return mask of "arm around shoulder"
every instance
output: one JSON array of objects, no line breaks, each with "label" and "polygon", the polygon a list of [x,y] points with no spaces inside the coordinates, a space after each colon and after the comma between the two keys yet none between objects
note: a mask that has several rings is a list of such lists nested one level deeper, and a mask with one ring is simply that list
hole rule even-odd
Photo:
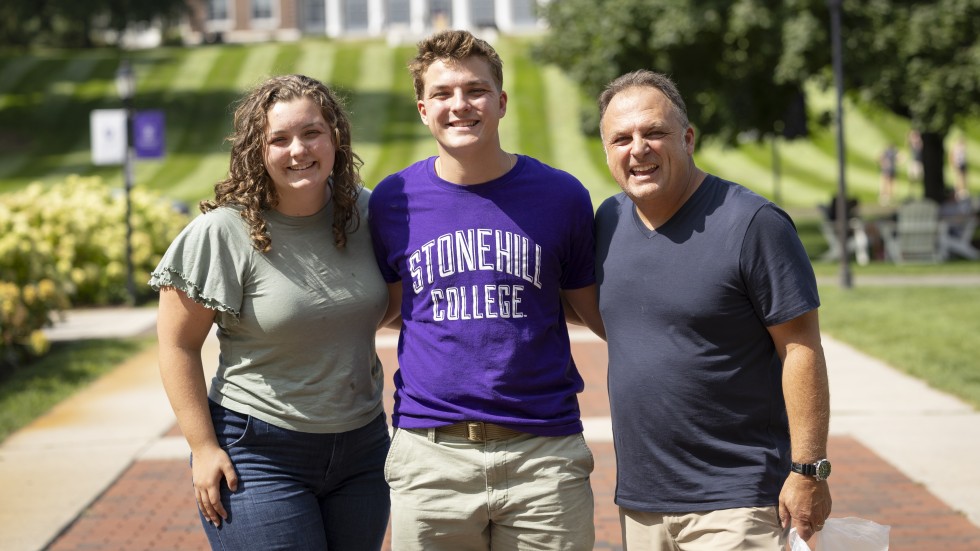
[{"label": "arm around shoulder", "polygon": [[565,289],[561,291],[562,299],[565,306],[566,320],[576,324],[583,324],[604,340],[606,336],[603,322],[599,311],[597,285],[593,284],[579,289]]},{"label": "arm around shoulder", "polygon": [[388,292],[388,302],[384,316],[378,326],[378,330],[387,327],[398,330],[401,326],[401,316],[400,316],[403,291],[401,281],[387,284]]}]

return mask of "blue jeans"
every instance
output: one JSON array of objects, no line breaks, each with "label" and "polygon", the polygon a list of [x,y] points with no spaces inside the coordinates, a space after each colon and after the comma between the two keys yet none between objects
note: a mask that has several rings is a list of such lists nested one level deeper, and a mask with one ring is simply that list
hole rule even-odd
[{"label": "blue jeans", "polygon": [[211,414],[219,444],[227,451],[239,477],[238,491],[232,493],[222,484],[222,501],[230,516],[217,529],[201,517],[212,550],[380,550],[382,545],[390,512],[389,490],[383,475],[384,464],[390,442],[385,416],[381,414],[366,426],[348,432],[333,434],[303,433],[280,428],[255,418],[235,412],[211,402]]}]

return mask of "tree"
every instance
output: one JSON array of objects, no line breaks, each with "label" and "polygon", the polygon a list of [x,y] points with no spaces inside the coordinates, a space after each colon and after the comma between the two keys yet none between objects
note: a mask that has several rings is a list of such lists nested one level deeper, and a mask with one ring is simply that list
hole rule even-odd
[{"label": "tree", "polygon": [[[543,61],[556,63],[578,81],[586,92],[596,97],[606,83],[622,73],[645,67],[670,74],[685,95],[691,117],[702,134],[731,143],[741,132],[756,132],[760,137],[780,133],[799,134],[801,105],[804,82],[814,77],[830,82],[829,8],[825,0],[565,0],[549,2],[544,12],[552,33],[537,53]],[[980,0],[844,0],[843,21],[845,86],[849,94],[883,106],[903,117],[922,132],[926,196],[940,201],[943,196],[944,138],[958,119],[980,114]],[[596,128],[594,120],[586,126]]]},{"label": "tree", "polygon": [[843,24],[845,31],[845,73],[848,86],[863,99],[880,105],[909,120],[912,127],[921,131],[923,142],[924,195],[938,202],[944,201],[946,188],[943,170],[946,164],[944,139],[957,123],[980,114],[980,0],[939,0],[928,2],[886,0],[844,1]]},{"label": "tree", "polygon": [[[685,94],[689,114],[701,133],[732,144],[740,133],[750,131],[761,137],[784,133],[792,137],[806,133],[803,86],[807,77],[829,63],[829,53],[815,48],[827,42],[826,12],[817,17],[809,6],[818,0],[563,0],[547,4],[545,15],[553,32],[535,53],[544,61],[554,63],[568,72],[590,94],[596,97],[606,83],[623,73],[645,67],[669,74]],[[594,118],[584,124],[593,131],[598,125]]]},{"label": "tree", "polygon": [[94,45],[92,29],[114,30],[120,33],[133,23],[171,22],[188,10],[186,0],[4,0],[0,7],[0,46],[12,46],[25,47],[41,45],[51,45],[69,47],[90,47]]}]

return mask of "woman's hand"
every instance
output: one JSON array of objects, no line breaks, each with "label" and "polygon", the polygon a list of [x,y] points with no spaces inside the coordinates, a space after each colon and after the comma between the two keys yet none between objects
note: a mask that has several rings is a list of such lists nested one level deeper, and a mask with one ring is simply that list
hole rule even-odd
[{"label": "woman's hand", "polygon": [[209,447],[203,450],[192,452],[192,474],[195,496],[198,507],[206,520],[216,527],[220,526],[222,520],[227,520],[228,514],[221,500],[221,482],[225,481],[229,489],[233,492],[237,491],[238,483],[238,477],[233,465],[227,453],[219,447]]}]

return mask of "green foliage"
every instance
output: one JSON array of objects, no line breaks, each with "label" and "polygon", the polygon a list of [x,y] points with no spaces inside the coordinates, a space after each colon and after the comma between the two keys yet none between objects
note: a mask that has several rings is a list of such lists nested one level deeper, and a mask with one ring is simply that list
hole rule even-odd
[{"label": "green foliage", "polygon": [[903,2],[892,0],[844,1],[842,26],[849,29],[868,29],[864,32],[848,33],[846,37],[848,75],[852,86],[860,91],[864,98],[911,119],[913,126],[923,131],[945,135],[958,120],[980,113],[980,34],[976,23],[980,20],[980,0],[936,0],[929,2]]},{"label": "green foliage", "polygon": [[7,281],[0,274],[0,374],[4,367],[19,364],[31,358],[40,356],[47,352],[49,344],[41,329],[51,322],[50,316],[52,312],[66,307],[68,302],[66,296],[50,278],[43,278],[37,281],[20,285]]},{"label": "green foliage", "polygon": [[[46,343],[39,329],[51,323],[53,313],[70,305],[104,305],[126,301],[126,254],[125,195],[107,188],[96,178],[71,177],[63,183],[48,188],[36,183],[19,192],[0,195],[0,345],[0,363],[13,364],[46,351]],[[173,204],[145,190],[132,190],[132,259],[135,282],[144,283],[171,241],[187,223],[187,217],[174,209]],[[145,297],[151,291],[141,283],[136,289]]]},{"label": "green foliage", "polygon": [[186,0],[46,0],[5,0],[0,5],[0,46],[47,46],[92,47],[96,42],[93,29],[121,31],[132,23],[175,22],[188,10]]},{"label": "green foliage", "polygon": [[[121,302],[126,299],[125,284],[126,199],[122,191],[108,188],[97,178],[70,177],[63,183],[46,188],[37,183],[20,192],[0,196],[4,210],[0,216],[0,258],[5,259],[0,268],[4,274],[13,274],[15,283],[26,283],[24,276],[42,275],[54,279],[65,287],[75,305],[101,305]],[[134,188],[131,192],[132,259],[136,281],[145,281],[171,241],[187,222],[187,218],[157,194]]]},{"label": "green foliage", "polygon": [[540,59],[559,65],[595,97],[607,82],[624,73],[643,68],[670,74],[685,95],[691,121],[705,134],[733,144],[740,132],[754,130],[760,137],[781,132],[792,115],[791,109],[802,95],[803,84],[826,55],[815,48],[826,27],[813,14],[800,8],[809,3],[802,0],[702,0],[693,2],[678,0],[566,0],[549,3],[545,11],[552,33],[536,52]]},{"label": "green foliage", "polygon": [[[537,53],[541,59],[558,64],[592,96],[616,76],[642,67],[670,74],[684,94],[692,122],[704,136],[732,144],[742,137],[795,136],[802,130],[799,105],[807,82],[830,85],[829,3],[823,0],[566,0],[550,3],[544,11],[552,31]],[[980,113],[980,0],[934,0],[926,3],[897,0],[844,0],[842,7],[844,86],[850,96],[885,107],[922,131],[925,195],[940,202],[944,197],[944,140],[951,128]],[[588,113],[586,128],[597,128],[595,112]],[[820,118],[819,124],[829,123],[831,118]]]},{"label": "green foliage", "polygon": [[846,32],[848,86],[861,94],[864,100],[877,104],[911,121],[911,126],[922,131],[925,196],[940,202],[946,197],[943,170],[946,160],[943,142],[952,127],[980,113],[980,35],[977,31],[977,22],[980,18],[980,0],[936,0],[929,2],[904,2],[896,0],[874,0],[869,2],[853,0],[844,2],[843,25],[845,29],[860,29],[864,32]]}]

